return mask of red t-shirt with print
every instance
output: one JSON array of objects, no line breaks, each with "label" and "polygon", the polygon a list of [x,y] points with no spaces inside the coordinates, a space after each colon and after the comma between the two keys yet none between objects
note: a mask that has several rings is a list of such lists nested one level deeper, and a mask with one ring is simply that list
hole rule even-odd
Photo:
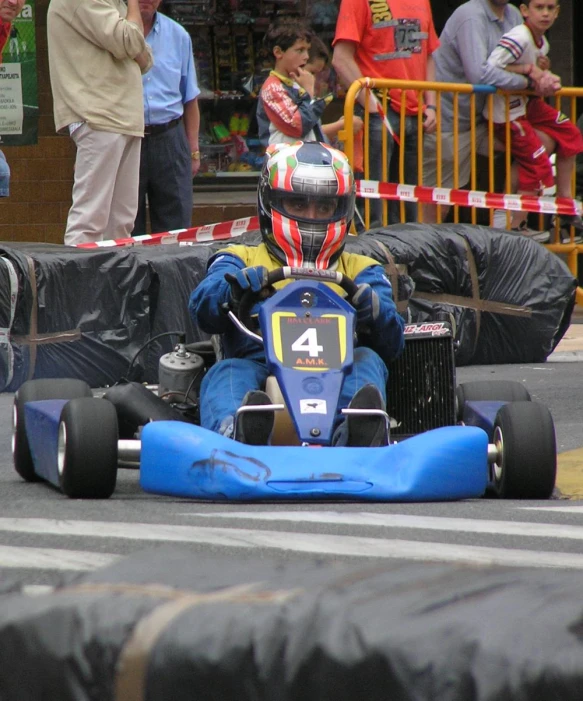
[{"label": "red t-shirt with print", "polygon": [[[377,78],[427,81],[427,59],[440,45],[434,26],[429,0],[341,0],[337,22],[334,43],[342,40],[356,42],[355,60],[363,76]],[[408,90],[406,94],[406,114],[416,114],[418,110],[418,100],[416,91]],[[400,108],[400,90],[391,90],[391,105],[397,112]]]}]

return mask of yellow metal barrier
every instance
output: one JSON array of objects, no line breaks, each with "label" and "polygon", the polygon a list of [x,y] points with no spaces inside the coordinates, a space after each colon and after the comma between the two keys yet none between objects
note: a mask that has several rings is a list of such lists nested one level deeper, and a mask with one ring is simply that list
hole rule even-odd
[{"label": "yellow metal barrier", "polygon": [[[508,115],[510,97],[518,93],[499,92],[488,86],[475,86],[468,84],[391,80],[361,78],[352,84],[346,94],[344,110],[345,126],[339,137],[350,161],[354,166],[354,108],[360,96],[364,106],[364,180],[370,180],[369,123],[371,102],[378,104],[381,117],[389,112],[388,93],[390,89],[414,90],[417,94],[418,102],[422,104],[424,91],[431,90],[436,92],[436,116],[437,120],[436,143],[436,187],[442,187],[442,161],[441,94],[452,93],[453,111],[453,189],[477,190],[478,172],[476,138],[476,95],[486,92],[491,114],[493,94],[497,93],[506,96],[506,110]],[[505,192],[512,193],[512,175],[510,141],[510,124],[507,118],[506,143],[497,149],[493,122],[489,119],[487,127],[487,155],[488,161],[487,192],[495,192],[495,152],[501,148],[505,153]],[[470,183],[459,183],[459,95],[470,95]],[[549,250],[565,256],[568,267],[574,276],[578,278],[578,256],[583,253],[583,244],[575,244],[571,231],[571,242],[561,243],[557,225],[551,243],[545,245]],[[561,110],[575,123],[576,119],[576,97],[583,97],[583,88],[563,88],[553,97],[557,109],[562,109],[563,101],[569,101],[569,108]],[[417,182],[409,185],[423,184],[423,115],[420,111],[417,116],[417,143],[418,149]],[[381,182],[388,182],[387,161],[390,134],[387,127],[382,132],[381,146],[382,156],[382,173]],[[401,145],[405,145],[405,100],[401,101],[400,123],[400,133],[396,135]],[[405,149],[400,147],[398,164],[399,182],[405,184]],[[370,199],[364,199],[364,224],[367,229],[370,225]],[[386,225],[388,221],[387,199],[382,199],[382,221]],[[577,304],[583,305],[583,288],[577,288]],[[453,220],[459,222],[459,205],[453,205]],[[400,201],[400,219],[405,222],[405,208],[404,201]],[[442,205],[437,205],[436,222],[442,221]],[[477,211],[471,207],[471,223],[477,223]],[[423,207],[419,206],[418,221],[423,221]],[[572,178],[572,193],[575,193],[575,169]],[[492,225],[494,212],[490,210],[489,221]],[[542,228],[542,213],[539,221]],[[507,213],[507,223],[511,214]]]}]

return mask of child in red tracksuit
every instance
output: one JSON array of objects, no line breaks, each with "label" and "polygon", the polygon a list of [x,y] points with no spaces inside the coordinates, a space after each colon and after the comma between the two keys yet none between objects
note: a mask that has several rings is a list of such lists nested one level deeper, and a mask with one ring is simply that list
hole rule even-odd
[{"label": "child in red tracksuit", "polygon": [[[539,96],[513,96],[510,100],[508,117],[511,123],[511,153],[518,166],[518,194],[540,195],[543,189],[556,185],[556,196],[571,198],[571,180],[577,154],[583,152],[583,138],[579,130],[564,114],[548,104]],[[541,94],[549,94],[560,89],[561,85],[559,77],[539,67],[548,65],[549,44],[544,34],[554,22],[558,14],[558,0],[547,0],[543,3],[536,0],[525,0],[520,9],[525,21],[502,36],[488,60],[491,65],[527,76],[534,89]],[[495,134],[504,143],[506,138],[506,97],[494,95],[494,106],[491,118],[495,123]],[[583,222],[580,216],[563,216],[559,217],[561,228],[561,239],[568,242],[572,225],[578,233],[583,231]],[[556,142],[556,183],[549,157],[535,129],[547,134]],[[526,212],[512,212],[511,228],[523,234],[536,236],[541,232],[531,232],[526,226]],[[486,107],[485,116],[490,117]],[[575,241],[583,240],[579,235]]]}]

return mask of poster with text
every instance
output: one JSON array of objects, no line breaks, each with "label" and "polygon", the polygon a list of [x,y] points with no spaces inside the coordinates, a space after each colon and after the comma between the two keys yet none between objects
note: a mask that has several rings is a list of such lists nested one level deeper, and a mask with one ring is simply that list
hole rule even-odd
[{"label": "poster with text", "polygon": [[38,139],[38,95],[36,61],[35,6],[35,0],[27,0],[20,14],[10,25],[0,23],[0,145],[15,145],[36,144]]}]

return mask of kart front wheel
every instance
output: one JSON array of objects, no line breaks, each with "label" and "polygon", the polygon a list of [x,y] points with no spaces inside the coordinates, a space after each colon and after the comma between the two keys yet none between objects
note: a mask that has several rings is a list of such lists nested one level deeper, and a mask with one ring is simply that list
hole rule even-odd
[{"label": "kart front wheel", "polygon": [[511,402],[520,401],[531,402],[531,396],[526,386],[519,382],[513,381],[494,380],[492,381],[483,380],[485,381],[475,381],[459,384],[456,389],[457,420],[461,421],[463,417],[463,411],[465,403],[469,401],[500,401]]},{"label": "kart front wheel", "polygon": [[114,405],[106,399],[92,398],[79,398],[68,402],[64,407],[60,418],[58,442],[58,466],[60,486],[64,494],[70,498],[93,499],[108,499],[115,489],[118,463],[118,432],[117,415]]},{"label": "kart front wheel", "polygon": [[520,401],[507,404],[501,407],[496,416],[494,427],[493,441],[497,449],[498,455],[496,462],[492,466],[492,480],[495,494],[501,498],[524,499],[548,499],[552,494],[556,477],[556,440],[553,419],[547,407],[537,402]]},{"label": "kart front wheel", "polygon": [[30,380],[22,384],[15,395],[13,409],[12,443],[13,463],[16,471],[25,481],[32,482],[41,480],[35,471],[26,430],[24,406],[27,402],[56,399],[72,399],[92,396],[91,388],[85,381],[67,378],[69,379],[42,379]]}]

